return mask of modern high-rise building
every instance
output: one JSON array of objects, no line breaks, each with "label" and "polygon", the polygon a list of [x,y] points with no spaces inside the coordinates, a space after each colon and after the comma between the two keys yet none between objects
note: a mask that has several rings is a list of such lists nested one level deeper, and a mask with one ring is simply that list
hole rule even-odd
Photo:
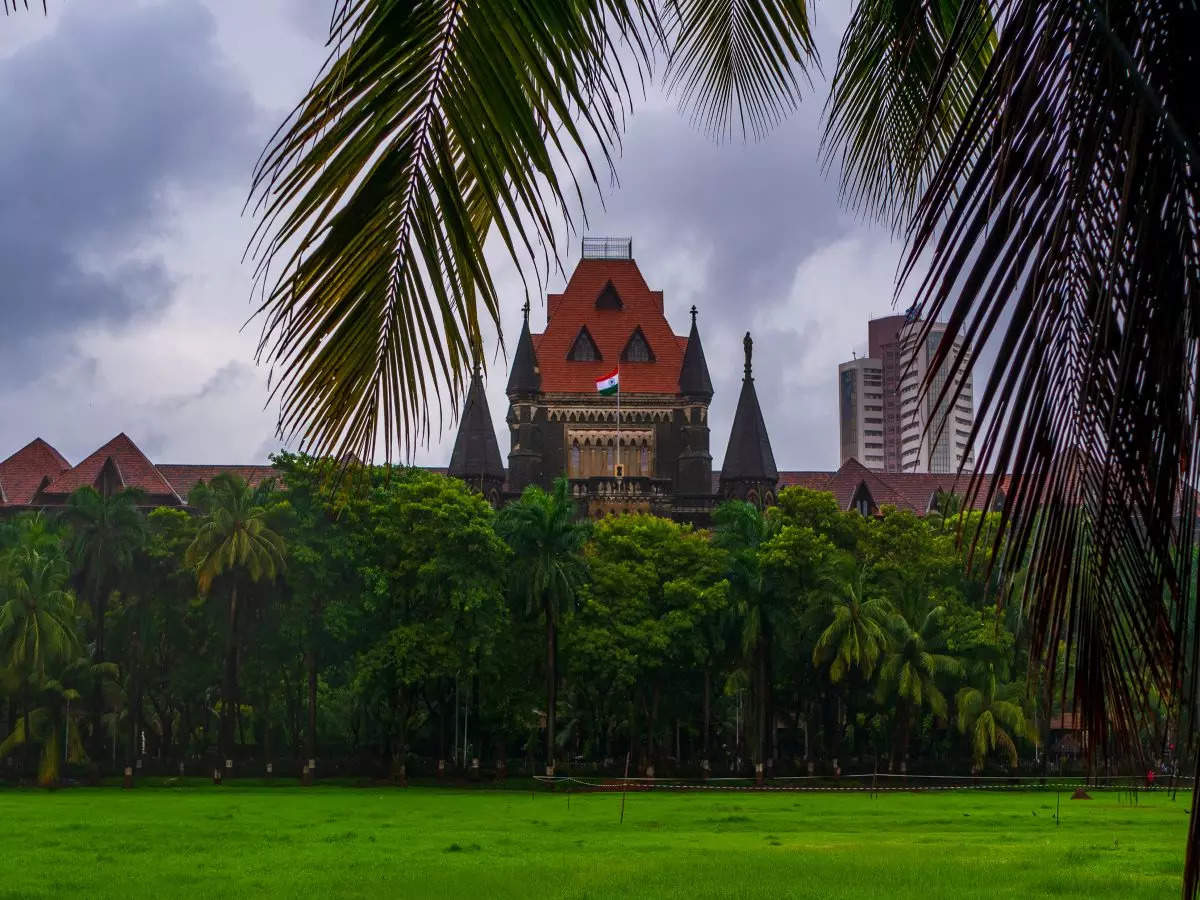
[{"label": "modern high-rise building", "polygon": [[[973,468],[974,460],[969,441],[973,420],[972,375],[958,376],[965,381],[952,404],[954,384],[944,400],[941,396],[948,374],[946,365],[932,377],[930,390],[924,394],[919,390],[945,332],[945,325],[935,324],[922,342],[922,322],[901,316],[891,316],[869,321],[868,357],[857,358],[839,365],[839,402],[841,462],[854,458],[872,471],[945,474]],[[962,349],[959,341],[955,341],[955,351]]]}]

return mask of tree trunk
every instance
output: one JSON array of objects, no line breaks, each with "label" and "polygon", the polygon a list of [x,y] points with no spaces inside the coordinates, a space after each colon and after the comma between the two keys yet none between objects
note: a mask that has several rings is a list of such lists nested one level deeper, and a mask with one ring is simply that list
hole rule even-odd
[{"label": "tree trunk", "polygon": [[556,704],[557,700],[556,691],[557,687],[556,670],[556,636],[553,612],[547,600],[545,604],[547,661],[546,760],[546,775],[554,775],[555,758]]},{"label": "tree trunk", "polygon": [[237,705],[237,649],[236,642],[238,607],[237,598],[237,586],[235,581],[231,588],[228,610],[222,695],[223,705],[220,730],[220,748],[223,758],[220,764],[223,769],[227,760],[232,760],[234,747],[234,728],[236,723]]},{"label": "tree trunk", "polygon": [[704,761],[709,759],[711,723],[711,667],[706,667],[704,673],[703,710],[703,731],[702,754]]},{"label": "tree trunk", "polygon": [[27,678],[23,682],[22,699],[22,704],[24,712],[24,734],[23,749],[24,767],[27,772],[32,771],[36,774],[36,763],[33,755],[34,747],[31,732],[31,700]]},{"label": "tree trunk", "polygon": [[306,758],[315,760],[317,753],[317,690],[318,686],[316,648],[316,631],[319,614],[319,602],[314,595],[311,601],[309,635],[309,646],[305,655],[308,697],[306,748]]},{"label": "tree trunk", "polygon": [[760,636],[758,650],[758,666],[757,681],[758,693],[756,715],[756,733],[754,743],[753,761],[756,765],[764,762],[766,744],[767,682],[766,668],[767,664],[765,640]]},{"label": "tree trunk", "polygon": [[[91,706],[91,729],[90,752],[97,760],[104,755],[104,738],[102,724],[104,705],[101,685],[98,679],[92,691]],[[107,595],[102,586],[97,586],[92,606],[95,625],[95,644],[93,658],[94,663],[101,663],[105,661],[105,620],[107,605]]]},{"label": "tree trunk", "polygon": [[272,767],[271,723],[270,692],[269,687],[264,691],[263,698],[263,761],[267,767]]}]

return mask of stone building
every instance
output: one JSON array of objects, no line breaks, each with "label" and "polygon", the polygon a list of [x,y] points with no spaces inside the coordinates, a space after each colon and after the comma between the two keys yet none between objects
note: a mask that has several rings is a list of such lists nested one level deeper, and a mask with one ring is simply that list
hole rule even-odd
[{"label": "stone building", "polygon": [[[766,505],[773,502],[779,477],[751,371],[752,340],[745,336],[745,374],[722,471],[714,480],[710,447],[709,411],[713,390],[693,306],[689,334],[677,335],[665,317],[662,291],[651,290],[633,258],[629,240],[585,239],[583,255],[562,293],[547,295],[545,329],[532,332],[527,305],[507,384],[510,447],[506,473],[500,464],[478,370],[473,376],[448,473],[472,484],[487,484],[492,497],[516,496],[531,483],[548,488],[558,476],[566,476],[581,513],[595,518],[608,513],[642,511],[698,523],[706,523],[717,498],[735,497]],[[616,371],[620,388],[614,396],[601,393],[597,385]]]}]

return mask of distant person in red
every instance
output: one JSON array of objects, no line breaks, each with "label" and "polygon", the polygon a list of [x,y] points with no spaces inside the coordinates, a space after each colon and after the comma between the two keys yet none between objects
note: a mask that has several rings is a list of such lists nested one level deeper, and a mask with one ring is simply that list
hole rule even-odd
[{"label": "distant person in red", "polygon": [[1153,787],[1156,776],[1154,769],[1152,768],[1147,770],[1146,777],[1146,785],[1148,789]]}]

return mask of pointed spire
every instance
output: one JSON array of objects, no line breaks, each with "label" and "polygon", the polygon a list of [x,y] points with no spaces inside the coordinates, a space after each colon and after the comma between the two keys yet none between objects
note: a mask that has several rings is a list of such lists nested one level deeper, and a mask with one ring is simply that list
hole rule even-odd
[{"label": "pointed spire", "polygon": [[752,340],[748,331],[744,339],[745,357],[745,376],[738,402],[721,473],[721,480],[758,481],[776,482],[778,478],[778,472],[751,373]]},{"label": "pointed spire", "polygon": [[523,308],[524,319],[521,333],[514,356],[512,367],[506,390],[507,395],[536,393],[540,391],[541,379],[529,327],[529,302],[527,298]]},{"label": "pointed spire", "polygon": [[462,479],[475,486],[483,479],[496,479],[502,482],[505,475],[502,460],[485,394],[479,357],[476,353],[471,382],[465,401],[448,470],[449,475]]},{"label": "pointed spire", "polygon": [[700,338],[696,321],[697,309],[694,305],[691,309],[692,323],[679,378],[680,392],[686,396],[696,397],[708,401],[713,397],[713,388]]}]

